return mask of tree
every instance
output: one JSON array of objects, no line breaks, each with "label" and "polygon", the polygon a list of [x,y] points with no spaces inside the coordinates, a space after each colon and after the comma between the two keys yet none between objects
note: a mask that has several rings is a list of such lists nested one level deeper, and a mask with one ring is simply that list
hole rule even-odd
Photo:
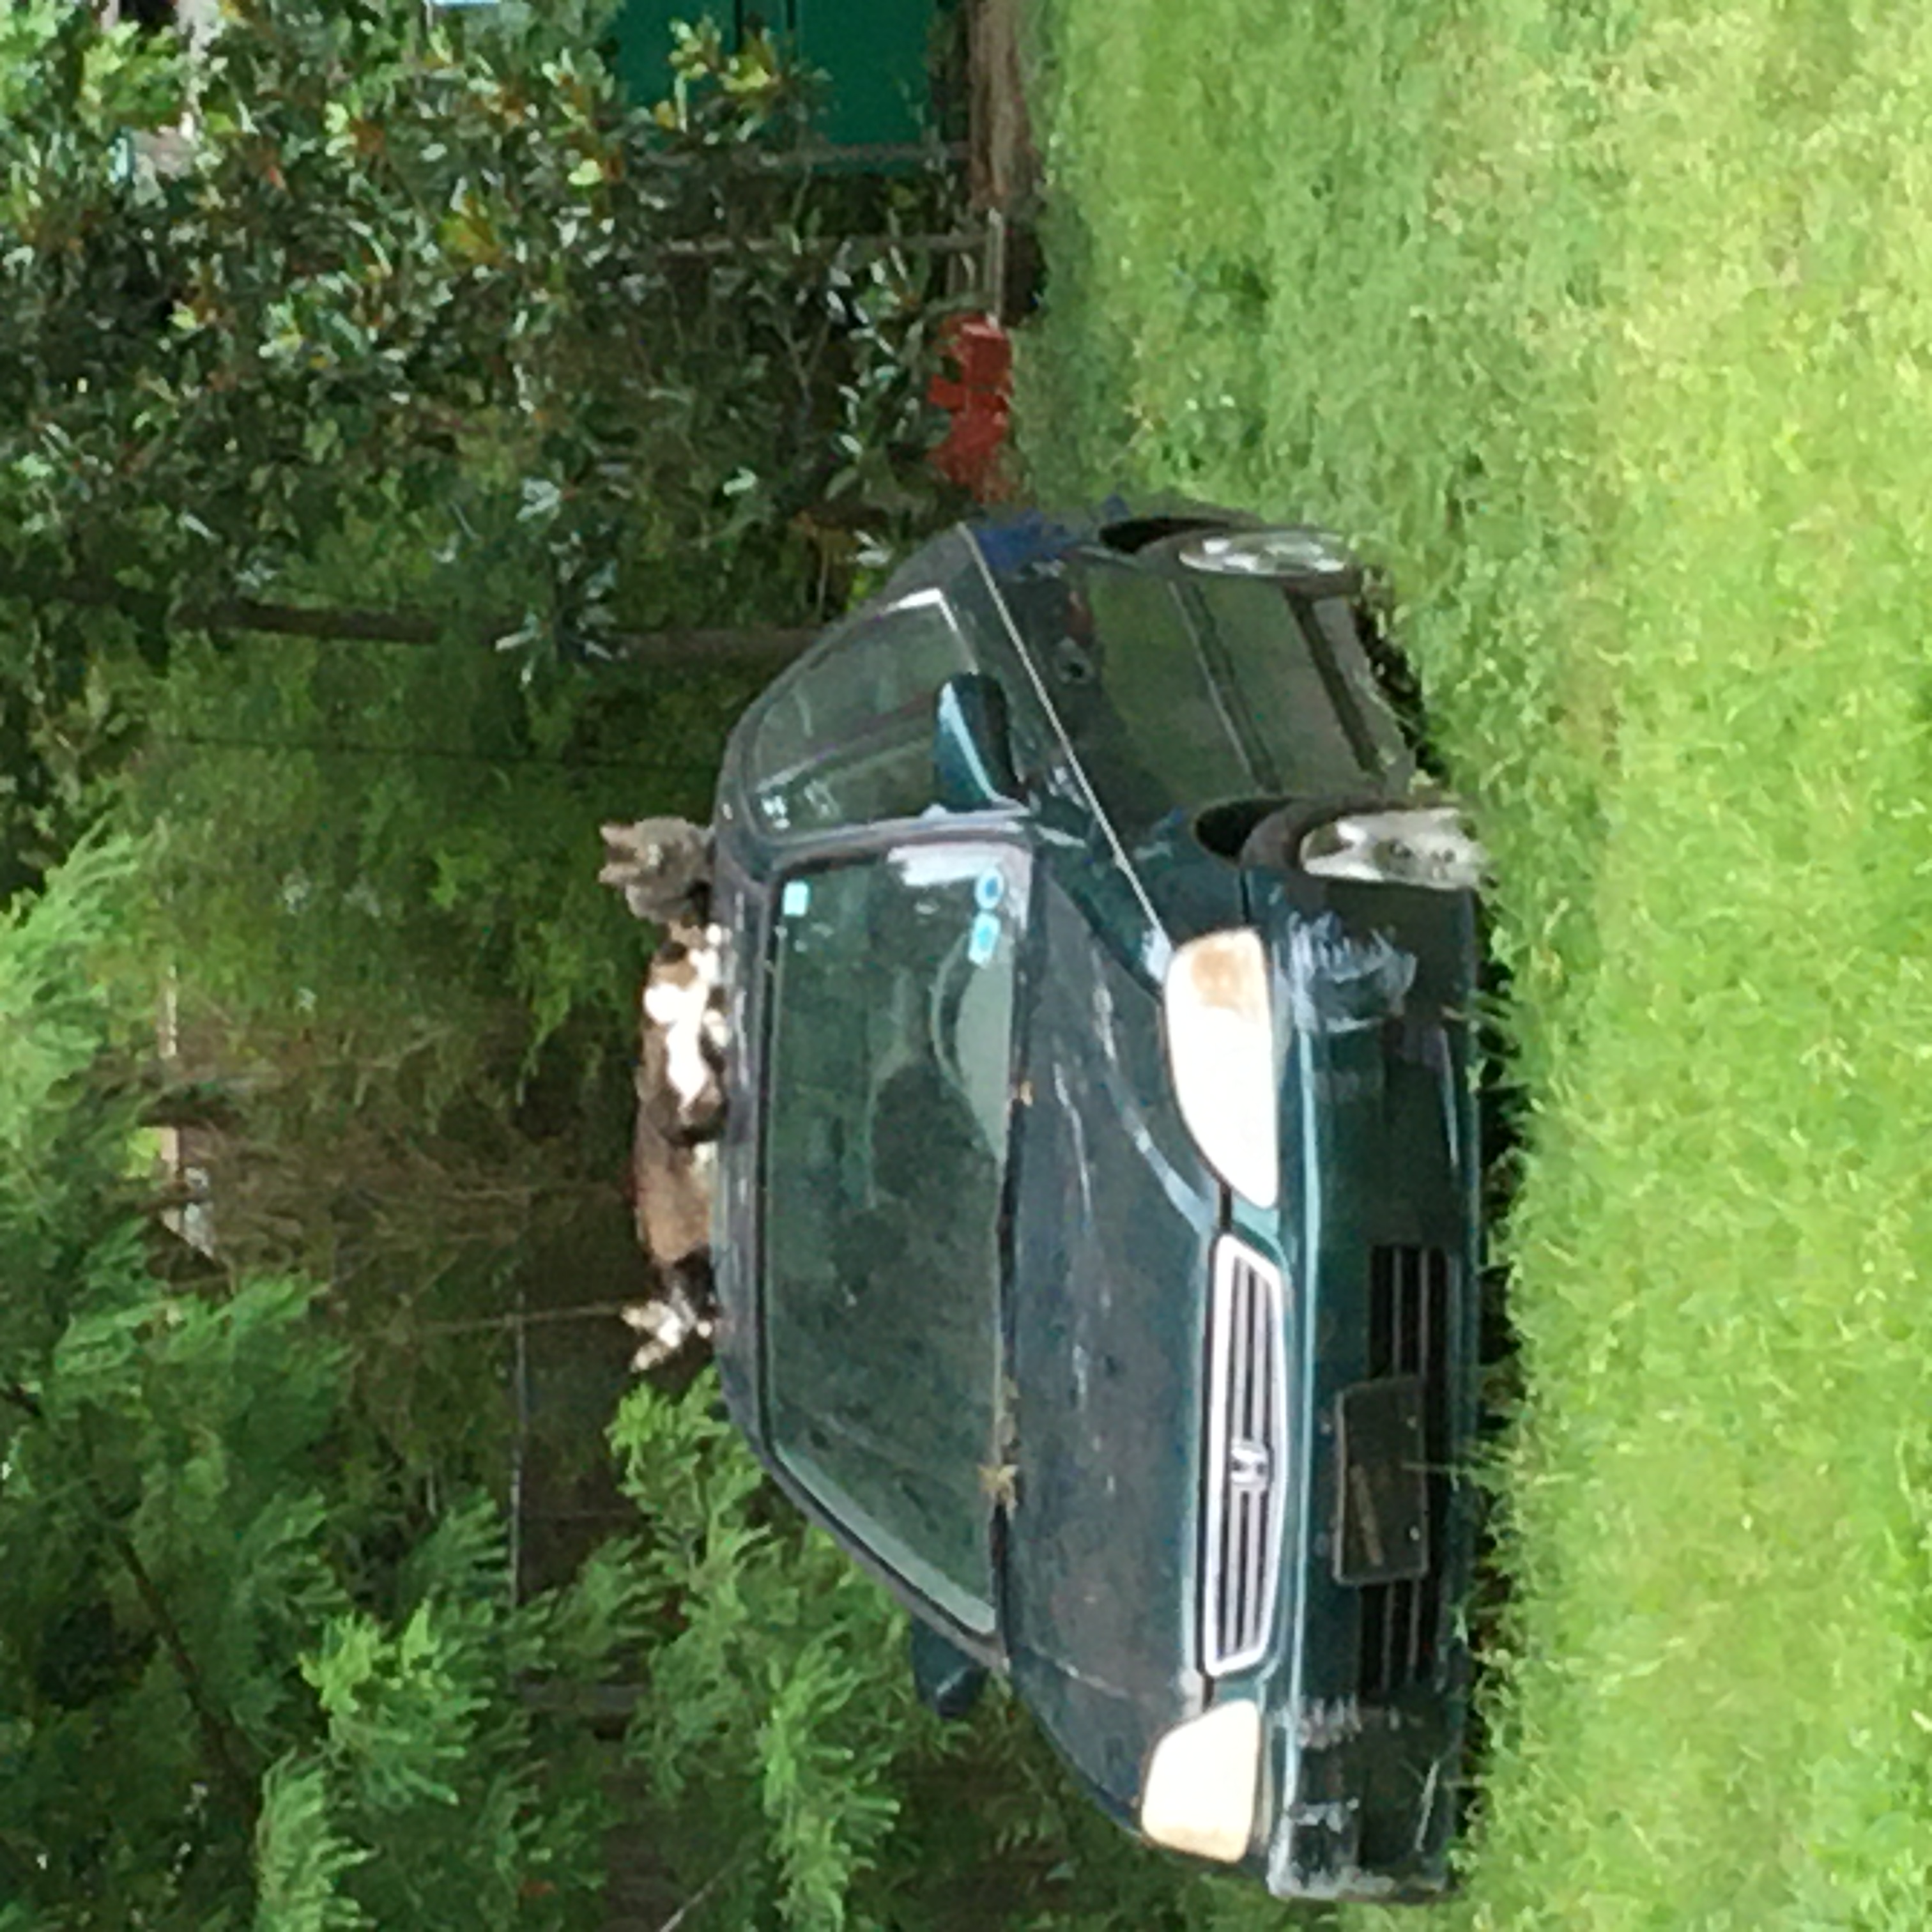
[{"label": "tree", "polygon": [[178,1293],[150,1272],[140,1196],[138,1084],[124,1077],[130,1033],[116,1006],[112,958],[138,851],[86,846],[37,901],[0,924],[0,1010],[10,1040],[0,1093],[0,1925],[285,1928],[363,1924],[556,1926],[586,1923],[601,1889],[606,1805],[590,1741],[527,1695],[532,1682],[592,1682],[640,1633],[644,1597],[629,1548],[610,1545],[566,1588],[513,1604],[497,1510],[482,1497],[432,1508],[356,1405],[348,1358],[314,1285],[266,1276]]},{"label": "tree", "polygon": [[626,1742],[650,1786],[646,1815],[693,1892],[710,1887],[707,1924],[811,1932],[904,1927],[921,1932],[977,1932],[1005,1925],[1056,1932],[1184,1932],[1261,1921],[1242,1899],[1169,1856],[1136,1846],[1091,1806],[1016,1706],[995,1689],[968,1726],[945,1727],[915,1704],[904,1652],[906,1616],[884,1591],[776,1496],[718,1406],[716,1378],[706,1374],[674,1402],[644,1387],[627,1398],[610,1432],[627,1491],[640,1511],[650,1617],[639,1698]]},{"label": "tree", "polygon": [[68,0],[26,0],[0,14],[0,892],[33,883],[88,823],[95,787],[133,746],[140,721],[103,700],[93,670],[132,650],[161,665],[185,636],[338,632],[305,594],[319,556],[350,545],[367,562],[411,544],[442,560],[424,601],[405,610],[350,611],[344,629],[503,645],[532,669],[624,647],[635,633],[694,664],[761,622],[795,649],[800,621],[950,500],[917,459],[931,439],[924,395],[940,284],[933,256],[891,238],[948,214],[953,190],[939,172],[889,184],[760,164],[808,158],[811,83],[758,38],[732,56],[702,27],[680,43],[676,96],[655,116],[620,106],[592,48],[604,0],[537,11],[506,4],[488,25],[356,0],[242,0],[199,61],[192,164],[177,174],[122,165],[122,134],[178,119],[188,76],[173,36],[107,28]]},{"label": "tree", "polygon": [[583,646],[606,629],[622,530],[686,554],[777,531],[862,469],[906,507],[887,447],[920,428],[921,367],[902,352],[917,335],[927,290],[908,259],[823,233],[842,190],[738,165],[747,151],[803,137],[810,88],[760,38],[729,57],[707,28],[680,44],[677,98],[654,116],[620,108],[594,53],[595,7],[518,12],[491,32],[351,0],[247,0],[213,39],[197,83],[200,136],[188,172],[121,176],[107,159],[117,125],[154,125],[177,110],[185,76],[170,36],[148,44],[54,0],[11,11],[0,55],[9,110],[0,148],[8,187],[0,317],[16,352],[0,391],[0,500],[10,514],[0,586],[43,607],[111,601],[151,656],[165,652],[170,620],[256,592],[357,513],[508,497],[518,537],[545,566],[550,596],[521,620],[530,633]]},{"label": "tree", "polygon": [[676,1633],[652,1650],[648,1691],[632,1728],[631,1748],[647,1767],[668,1841],[683,1847],[694,1882],[720,1880],[720,1921],[746,1926],[773,1922],[814,1928],[842,1925],[853,1880],[874,1858],[896,1814],[893,1764],[921,1722],[898,1660],[904,1615],[823,1538],[771,1511],[760,1472],[730,1427],[712,1412],[715,1386],[707,1377],[674,1404],[644,1389],[628,1400],[613,1430],[628,1490],[643,1513],[648,1535],[646,1573],[658,1626]]},{"label": "tree", "polygon": [[[38,0],[0,17],[0,341],[1,667],[43,778],[23,878],[52,866],[121,766],[128,821],[160,828],[141,851],[90,845],[0,933],[0,1925],[300,1926],[572,1924],[593,1900],[603,1798],[572,1694],[615,1674],[643,1683],[631,1748],[649,1776],[646,1813],[714,1924],[970,1926],[962,1898],[994,1896],[1040,1924],[1207,1925],[1190,1882],[1095,1820],[1009,1706],[948,1737],[914,1706],[898,1651],[902,1613],[775,1497],[699,1384],[680,1402],[640,1390],[616,1433],[640,1534],[602,1551],[566,1588],[514,1606],[487,1478],[486,1374],[417,1367],[426,1328],[504,1290],[504,1273],[450,1271],[469,1186],[503,1184],[508,1223],[536,1220],[537,1144],[561,1150],[543,1181],[577,1180],[590,1040],[619,1056],[638,934],[590,884],[607,784],[636,812],[702,798],[730,690],[602,675],[617,632],[709,628],[739,617],[748,584],[794,620],[812,586],[761,562],[801,518],[839,532],[910,527],[932,507],[914,472],[930,286],[914,251],[850,243],[860,187],[746,162],[796,138],[804,87],[758,45],[731,59],[700,29],[682,43],[681,96],[650,124],[615,112],[577,14],[423,32],[407,11],[256,0],[237,10],[204,82],[201,156],[182,177],[118,179],[105,160],[114,128],[172,118],[182,84],[176,57]],[[246,1046],[238,1115],[302,1226],[262,1220],[244,1256],[180,1286],[158,1271],[139,1160],[140,1003],[164,957]],[[280,631],[220,656],[199,632],[334,605],[436,620],[402,646]],[[868,205],[875,231],[917,213]]]}]

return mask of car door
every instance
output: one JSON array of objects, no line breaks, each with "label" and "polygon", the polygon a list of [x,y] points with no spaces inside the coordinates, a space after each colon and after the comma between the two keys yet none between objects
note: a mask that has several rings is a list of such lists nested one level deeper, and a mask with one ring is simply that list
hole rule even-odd
[{"label": "car door", "polygon": [[1246,746],[1270,792],[1304,799],[1377,789],[1406,756],[1400,730],[1376,685],[1350,599],[1334,595],[1311,598],[1265,579],[1205,573],[1181,566],[1170,550],[1148,560],[1180,602]]},{"label": "car door", "polygon": [[1172,579],[1145,570],[1134,560],[1096,546],[1067,552],[1012,579],[1004,586],[1022,635],[1036,662],[1046,694],[1107,817],[1131,848],[1167,813],[1252,792],[1261,779],[1257,763],[1228,706]]}]

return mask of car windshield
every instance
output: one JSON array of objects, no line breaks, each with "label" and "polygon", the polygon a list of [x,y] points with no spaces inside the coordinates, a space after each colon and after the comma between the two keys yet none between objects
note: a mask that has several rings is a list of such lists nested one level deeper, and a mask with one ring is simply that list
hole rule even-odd
[{"label": "car windshield", "polygon": [[849,1532],[962,1625],[984,1634],[994,1627],[988,1464],[993,1460],[1000,1367],[1000,1210],[1007,1150],[1017,950],[1030,872],[1023,847],[983,839],[909,842],[882,854],[794,874],[780,886],[764,1147],[763,1324],[768,1425],[778,1459]]}]

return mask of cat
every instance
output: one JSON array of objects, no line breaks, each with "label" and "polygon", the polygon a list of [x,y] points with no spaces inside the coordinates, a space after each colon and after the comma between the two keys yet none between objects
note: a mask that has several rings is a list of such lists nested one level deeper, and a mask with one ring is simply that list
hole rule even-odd
[{"label": "cat", "polygon": [[658,1292],[643,1303],[626,1306],[622,1318],[641,1338],[631,1362],[633,1373],[645,1374],[663,1367],[690,1351],[710,1346],[715,1332],[716,1311],[709,1267],[684,1267],[666,1276]]},{"label": "cat", "polygon": [[641,995],[631,1190],[638,1238],[659,1281],[656,1295],[625,1310],[625,1320],[644,1336],[632,1366],[640,1373],[661,1366],[692,1348],[709,1345],[715,1323],[710,1249],[711,1210],[716,1184],[716,1142],[724,1126],[727,1039],[718,929],[706,922],[711,886],[710,835],[682,819],[658,819],[603,828],[606,860],[599,880],[622,892],[634,916],[662,926],[665,934],[650,962]]},{"label": "cat", "polygon": [[640,1001],[640,1046],[646,1039],[658,1043],[651,1054],[652,1078],[661,1081],[676,1098],[675,1124],[689,1138],[710,1138],[722,1127],[726,1032],[720,964],[720,936],[716,928],[673,926],[650,964]]},{"label": "cat", "polygon": [[709,830],[681,818],[656,818],[626,824],[608,824],[602,827],[606,860],[598,880],[621,891],[634,917],[670,926],[702,925],[708,916],[712,867],[712,839]]}]

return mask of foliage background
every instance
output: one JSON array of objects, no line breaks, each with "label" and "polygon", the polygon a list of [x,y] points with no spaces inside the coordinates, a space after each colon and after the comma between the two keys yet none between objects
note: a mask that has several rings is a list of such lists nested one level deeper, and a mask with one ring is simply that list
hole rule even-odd
[{"label": "foliage background", "polygon": [[[0,1013],[4,1304],[0,1331],[0,1925],[294,1928],[598,1924],[625,1885],[691,1927],[1171,1927],[1198,1923],[1202,1882],[1098,1820],[1004,1698],[949,1732],[912,1706],[898,1610],[778,1502],[716,1412],[714,1384],[632,1389],[616,1415],[610,1343],[556,1349],[518,1429],[508,1318],[633,1297],[646,1285],[624,1196],[632,1000],[649,940],[593,883],[602,820],[704,808],[723,733],[764,674],[754,646],[834,609],[950,503],[918,464],[944,278],[895,236],[954,219],[943,174],[871,182],[758,165],[809,137],[809,78],[698,30],[681,44],[680,99],[657,117],[624,110],[594,56],[596,10],[497,8],[492,27],[338,0],[252,0],[233,9],[196,91],[200,142],[182,175],[126,166],[117,136],[173,120],[190,84],[174,46],[36,0],[1,16],[0,581]],[[207,1174],[212,1257],[172,1232],[183,1191],[153,1160],[174,1131]],[[521,1490],[538,1472],[603,1530],[538,1546]],[[635,1697],[622,1739],[599,1734],[614,1682]]]}]

